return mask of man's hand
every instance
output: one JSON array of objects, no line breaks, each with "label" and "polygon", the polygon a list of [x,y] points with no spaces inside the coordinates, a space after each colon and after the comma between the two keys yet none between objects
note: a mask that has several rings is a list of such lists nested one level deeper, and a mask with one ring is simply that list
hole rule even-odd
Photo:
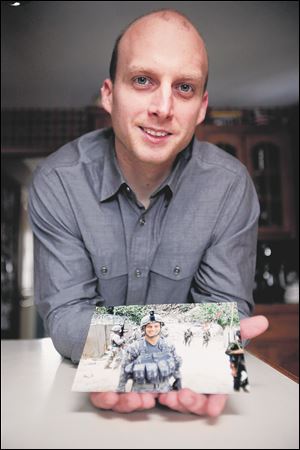
[{"label": "man's hand", "polygon": [[[120,394],[114,392],[100,393],[92,393],[90,397],[92,404],[98,408],[112,410],[121,413],[125,413],[132,412],[136,410],[141,410],[150,409],[154,407],[157,399],[163,405],[180,412],[189,413],[193,413],[199,415],[207,415],[213,417],[220,415],[224,408],[227,400],[227,395],[219,394],[204,395],[195,393],[189,389],[182,389],[179,391],[172,391],[168,393],[161,394],[143,393],[135,393],[135,392]],[[268,328],[268,320],[263,316],[254,316],[254,317],[241,320],[240,325],[242,339],[251,339],[263,333]]]},{"label": "man's hand", "polygon": [[96,392],[90,394],[90,399],[93,405],[101,409],[112,410],[119,413],[127,413],[132,412],[138,410],[144,410],[154,408],[158,394],[154,393],[140,393],[132,392],[128,393],[102,392]]},{"label": "man's hand", "polygon": [[[223,394],[214,394],[208,395],[198,394],[188,389],[183,389],[178,392],[171,392],[164,394],[160,394],[158,397],[158,401],[162,404],[170,408],[184,413],[191,412],[198,415],[207,415],[213,417],[219,416],[224,409],[228,395]],[[255,316],[241,320],[240,325],[241,335],[242,339],[251,339],[263,333],[268,327],[268,320],[263,316]]]}]

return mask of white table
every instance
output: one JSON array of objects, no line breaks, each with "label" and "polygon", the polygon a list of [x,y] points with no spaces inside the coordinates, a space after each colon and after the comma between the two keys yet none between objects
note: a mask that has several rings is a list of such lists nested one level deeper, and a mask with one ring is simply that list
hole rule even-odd
[{"label": "white table", "polygon": [[259,449],[291,449],[298,448],[298,384],[253,356],[246,354],[246,361],[252,390],[250,394],[239,392],[230,397],[224,412],[218,419],[201,418],[190,414],[181,414],[159,406],[147,412],[137,412],[123,415],[95,409],[89,402],[88,394],[71,392],[71,387],[76,369],[70,362],[63,360],[55,350],[50,340],[50,339],[2,341],[2,448],[9,449],[59,449],[99,449],[103,448],[116,449],[142,448],[191,449],[207,448],[212,449]]}]

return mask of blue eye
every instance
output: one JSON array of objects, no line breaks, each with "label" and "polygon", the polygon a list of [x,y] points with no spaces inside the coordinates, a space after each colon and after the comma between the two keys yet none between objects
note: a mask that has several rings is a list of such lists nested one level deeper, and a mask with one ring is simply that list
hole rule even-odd
[{"label": "blue eye", "polygon": [[143,76],[138,76],[140,77],[136,77],[134,81],[138,84],[141,85],[146,85],[149,80],[148,78]]},{"label": "blue eye", "polygon": [[193,90],[192,86],[188,84],[184,83],[180,85],[179,84],[179,88],[182,92],[187,93],[192,92]]}]

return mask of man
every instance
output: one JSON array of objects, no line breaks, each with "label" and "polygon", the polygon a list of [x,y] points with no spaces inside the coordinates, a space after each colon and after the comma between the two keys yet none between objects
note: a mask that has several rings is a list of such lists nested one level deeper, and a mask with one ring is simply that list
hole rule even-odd
[{"label": "man", "polygon": [[211,337],[210,328],[210,327],[208,323],[205,323],[202,335],[202,346],[208,347],[208,344]]},{"label": "man", "polygon": [[240,330],[236,330],[233,342],[229,343],[225,353],[229,356],[230,366],[234,382],[234,391],[239,391],[241,387],[246,392],[250,392],[250,390],[247,371],[246,370],[244,355],[244,350],[242,345],[241,336]]},{"label": "man", "polygon": [[[30,198],[30,215],[35,237],[35,293],[37,306],[55,346],[60,353],[76,362],[80,358],[89,326],[96,304],[116,305],[127,304],[237,301],[241,318],[249,316],[253,308],[252,293],[259,208],[253,184],[245,169],[238,161],[212,145],[198,142],[193,138],[195,127],[204,120],[208,102],[206,87],[208,64],[204,42],[192,24],[180,13],[166,10],[150,14],[133,22],[117,41],[111,62],[110,79],[105,80],[101,91],[103,107],[111,114],[113,129],[92,132],[65,146],[46,160],[34,177]],[[158,395],[158,401],[174,409],[217,416],[225,406],[226,396],[203,396],[184,389]],[[156,395],[148,393],[99,393],[90,396],[95,406],[122,412],[154,407]],[[262,318],[252,318],[241,324],[244,339],[251,338],[264,331],[267,322]]]},{"label": "man", "polygon": [[229,355],[230,367],[234,382],[234,391],[239,391],[241,387],[246,392],[250,392],[248,376],[246,369],[245,361],[244,356],[244,351],[239,341],[238,340],[229,344],[227,349],[225,353]]},{"label": "man", "polygon": [[109,354],[105,368],[111,368],[114,361],[114,365],[113,368],[117,368],[119,366],[122,359],[122,350],[126,341],[124,337],[123,338],[123,333],[122,326],[120,325],[114,325],[111,330],[110,339],[110,349]]},{"label": "man", "polygon": [[141,338],[141,336],[140,327],[136,326],[137,327],[134,327],[131,334],[128,339],[128,344],[130,344]]},{"label": "man", "polygon": [[180,370],[181,360],[176,353],[174,346],[167,343],[162,334],[162,329],[164,323],[160,315],[153,311],[149,311],[151,312],[142,318],[140,326],[144,337],[136,341],[127,347],[122,363],[118,388],[118,392],[125,392],[126,384],[128,380],[133,379],[131,391],[135,392],[168,392],[172,390],[179,390],[181,387],[181,381]]},{"label": "man", "polygon": [[240,354],[242,355],[237,355],[232,357],[231,360],[230,365],[232,372],[232,373],[234,380],[234,390],[239,392],[240,388],[242,388],[244,392],[250,392],[248,377],[245,364],[244,355]]},{"label": "man", "polygon": [[186,331],[185,329],[184,336],[184,342],[185,346],[190,346],[191,341],[193,336],[193,333],[191,329],[189,327]]}]

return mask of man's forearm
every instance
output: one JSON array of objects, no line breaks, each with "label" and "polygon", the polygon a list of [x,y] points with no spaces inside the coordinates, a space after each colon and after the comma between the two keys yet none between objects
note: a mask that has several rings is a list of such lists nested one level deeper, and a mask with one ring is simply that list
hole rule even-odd
[{"label": "man's forearm", "polygon": [[95,310],[95,305],[82,300],[75,304],[74,304],[55,309],[48,317],[46,321],[46,326],[50,336],[57,351],[63,356],[71,359],[74,363],[78,363],[81,357],[88,333],[92,317]]}]

